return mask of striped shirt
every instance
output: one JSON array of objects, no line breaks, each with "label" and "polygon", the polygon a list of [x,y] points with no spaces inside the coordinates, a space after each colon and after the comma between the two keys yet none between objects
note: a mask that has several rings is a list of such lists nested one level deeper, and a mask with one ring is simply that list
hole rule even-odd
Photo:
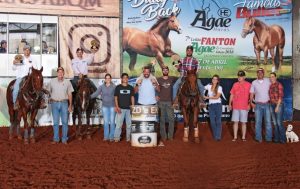
[{"label": "striped shirt", "polygon": [[186,57],[180,60],[181,64],[180,62],[178,70],[180,72],[181,76],[185,76],[184,77],[187,75],[187,71],[189,70],[193,70],[194,69],[198,70],[198,67],[199,63],[197,59],[193,57]]}]

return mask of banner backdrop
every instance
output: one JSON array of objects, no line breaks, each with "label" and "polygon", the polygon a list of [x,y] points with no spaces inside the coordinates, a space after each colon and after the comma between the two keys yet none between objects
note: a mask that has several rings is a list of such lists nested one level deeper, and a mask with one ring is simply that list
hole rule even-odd
[{"label": "banner backdrop", "polygon": [[120,74],[120,65],[119,30],[119,18],[96,18],[66,17],[60,17],[59,20],[60,54],[60,65],[65,68],[66,77],[73,77],[73,72],[71,66],[71,61],[76,55],[76,49],[81,47],[84,51],[84,56],[85,56],[91,53],[90,49],[92,40],[96,40],[100,44],[100,48],[96,53],[94,58],[94,62],[89,66],[88,75],[89,78],[103,78],[106,73],[110,73],[113,78],[119,78]]},{"label": "banner backdrop", "polygon": [[[277,0],[271,1],[267,0],[255,1],[233,0],[160,0],[155,1],[137,0],[123,0],[123,51],[123,70],[129,73],[133,76],[137,76],[141,71],[141,67],[149,63],[153,63],[157,74],[161,74],[159,64],[163,63],[173,68],[170,73],[173,75],[178,75],[177,71],[172,67],[172,62],[178,60],[177,54],[181,57],[185,57],[185,49],[188,44],[194,46],[194,55],[200,62],[200,71],[198,75],[201,78],[209,78],[214,74],[218,73],[221,78],[235,78],[237,71],[241,69],[246,71],[248,77],[252,78],[256,78],[257,60],[259,60],[260,67],[264,67],[267,72],[278,70],[279,76],[289,78],[292,73],[292,64],[291,60],[292,52],[292,5],[291,1],[285,0]],[[272,59],[274,59],[274,66],[272,66]],[[264,60],[264,53],[267,58]],[[282,66],[279,68],[280,61]],[[176,15],[172,17],[172,13]],[[266,65],[262,64],[264,61]]]}]

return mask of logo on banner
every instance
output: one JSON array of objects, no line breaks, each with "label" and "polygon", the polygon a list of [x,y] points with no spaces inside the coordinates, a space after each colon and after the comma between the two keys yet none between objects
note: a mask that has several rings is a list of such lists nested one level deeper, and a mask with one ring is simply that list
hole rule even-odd
[{"label": "logo on banner", "polygon": [[[95,56],[93,62],[90,66],[95,66],[97,67],[106,65],[110,61],[111,57],[111,35],[109,29],[105,26],[101,24],[75,24],[70,28],[68,33],[69,39],[69,43],[68,48],[70,60],[77,56],[76,55],[72,53],[76,52],[76,49],[79,48],[83,49],[84,53],[89,54],[91,53],[91,41],[94,41],[99,44],[99,48],[95,54]],[[97,68],[98,69],[89,70],[89,73],[100,73],[107,72],[105,68],[101,69]],[[100,57],[99,53],[105,51],[106,51],[105,56],[106,57]]]},{"label": "logo on banner", "polygon": [[227,28],[230,26],[231,20],[230,15],[231,17],[231,13],[230,9],[226,8],[222,8],[213,0],[202,0],[202,2],[201,9],[197,10],[195,10],[196,16],[191,25],[194,27],[200,28],[208,31],[213,29],[220,28]]}]

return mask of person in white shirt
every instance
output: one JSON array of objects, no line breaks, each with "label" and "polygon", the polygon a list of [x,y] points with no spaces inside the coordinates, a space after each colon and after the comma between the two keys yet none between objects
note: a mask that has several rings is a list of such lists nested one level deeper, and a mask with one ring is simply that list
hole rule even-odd
[{"label": "person in white shirt", "polygon": [[212,78],[212,83],[205,86],[205,90],[209,91],[208,92],[207,96],[204,96],[204,99],[209,99],[209,110],[210,124],[212,128],[213,136],[216,141],[220,141],[221,140],[222,128],[221,118],[222,116],[222,109],[221,96],[223,93],[222,88],[220,85],[220,78],[218,75],[214,75]]},{"label": "person in white shirt", "polygon": [[20,85],[24,77],[31,73],[31,69],[32,67],[39,70],[41,69],[42,65],[34,60],[31,55],[31,50],[29,45],[25,45],[23,48],[23,52],[24,54],[22,59],[20,63],[16,60],[13,61],[13,65],[12,69],[16,72],[16,80],[14,84],[13,91],[13,95],[14,109],[18,109],[19,106],[18,103],[17,99],[20,87]]},{"label": "person in white shirt", "polygon": [[83,53],[84,53],[83,49],[79,48],[76,51],[76,53],[77,57],[71,60],[73,61],[71,62],[74,75],[74,77],[71,81],[74,91],[77,91],[78,81],[81,76],[86,78],[88,79],[91,85],[94,88],[95,92],[97,88],[93,82],[87,78],[87,77],[88,71],[88,64],[89,66],[92,62],[93,63],[95,53],[98,49],[98,47],[96,46],[92,46],[91,50],[92,54],[87,55],[84,59],[83,57]]}]

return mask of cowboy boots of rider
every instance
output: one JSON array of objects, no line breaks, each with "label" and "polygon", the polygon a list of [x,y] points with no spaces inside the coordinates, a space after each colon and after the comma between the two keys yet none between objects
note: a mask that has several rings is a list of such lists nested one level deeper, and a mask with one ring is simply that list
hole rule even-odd
[{"label": "cowboy boots of rider", "polygon": [[194,128],[194,134],[195,142],[197,143],[201,142],[199,140],[199,132],[198,127],[196,128]]},{"label": "cowboy boots of rider", "polygon": [[188,142],[189,128],[187,127],[183,129],[185,130],[184,131],[183,142]]}]

